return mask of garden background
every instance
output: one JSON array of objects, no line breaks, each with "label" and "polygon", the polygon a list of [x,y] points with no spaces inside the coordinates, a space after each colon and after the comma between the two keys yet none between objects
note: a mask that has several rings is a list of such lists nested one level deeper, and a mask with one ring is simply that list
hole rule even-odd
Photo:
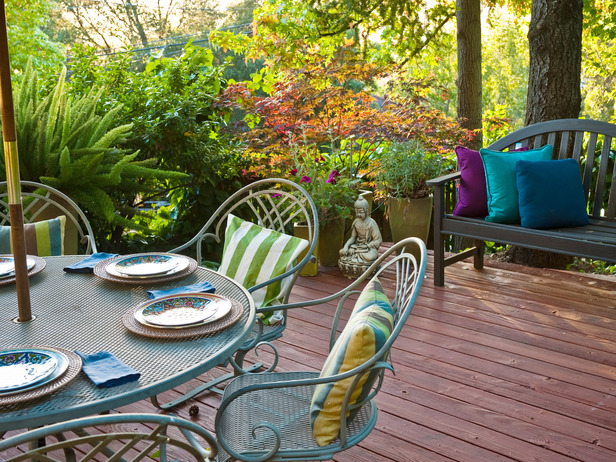
[{"label": "garden background", "polygon": [[[453,147],[460,143],[477,149],[524,125],[554,118],[585,117],[614,123],[616,60],[613,53],[616,36],[616,3],[606,0],[531,0],[346,1],[249,0],[220,6],[211,0],[148,1],[140,0],[6,0],[22,180],[41,181],[62,190],[79,203],[92,221],[100,250],[124,253],[168,249],[191,238],[222,201],[241,186],[262,177],[281,176],[303,183],[318,203],[322,225],[339,216],[350,216],[358,189],[375,191],[375,217],[382,213],[393,184],[383,175],[388,156],[411,142],[429,157],[438,157],[440,173],[456,168]],[[601,262],[591,262],[595,270],[615,271]]]}]

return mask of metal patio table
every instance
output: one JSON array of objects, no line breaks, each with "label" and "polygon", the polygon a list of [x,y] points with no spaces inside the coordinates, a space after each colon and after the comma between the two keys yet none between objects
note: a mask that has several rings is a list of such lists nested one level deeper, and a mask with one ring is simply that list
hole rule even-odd
[{"label": "metal patio table", "polygon": [[[84,256],[45,257],[46,267],[40,273],[30,277],[32,314],[37,318],[29,323],[17,324],[11,320],[18,315],[15,284],[0,286],[0,348],[19,346],[55,347],[89,354],[104,350],[108,351],[142,374],[138,381],[110,388],[97,388],[82,371],[74,381],[47,396],[31,401],[0,406],[0,431],[39,426],[102,412],[138,401],[171,389],[196,377],[217,365],[241,346],[249,336],[256,316],[253,299],[244,288],[229,278],[201,267],[185,278],[156,285],[126,284],[104,280],[92,274],[65,273],[62,268],[82,260]],[[121,319],[129,309],[149,300],[146,291],[153,288],[160,289],[178,287],[208,280],[216,289],[216,293],[236,300],[242,304],[244,311],[238,322],[222,331],[193,338],[178,340],[162,340],[140,336],[127,330]]]}]

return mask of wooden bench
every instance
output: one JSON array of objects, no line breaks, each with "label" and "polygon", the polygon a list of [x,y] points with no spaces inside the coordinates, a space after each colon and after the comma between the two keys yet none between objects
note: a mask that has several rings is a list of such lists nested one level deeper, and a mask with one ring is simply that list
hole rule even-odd
[{"label": "wooden bench", "polygon": [[[581,119],[565,119],[544,122],[525,127],[510,134],[487,147],[492,150],[503,151],[521,147],[538,148],[550,143],[553,147],[553,159],[575,158],[582,167],[582,181],[589,217],[589,225],[580,227],[553,229],[527,229],[518,224],[503,224],[486,221],[482,218],[470,218],[455,216],[451,213],[456,202],[456,182],[462,176],[457,172],[433,179],[428,182],[434,189],[434,285],[444,286],[444,272],[446,266],[470,257],[474,257],[474,267],[480,270],[483,266],[484,245],[485,241],[511,245],[616,263],[616,164],[614,160],[616,148],[616,125],[598,121]],[[445,257],[445,243],[450,244],[453,236],[469,238],[474,241],[474,247]]]}]

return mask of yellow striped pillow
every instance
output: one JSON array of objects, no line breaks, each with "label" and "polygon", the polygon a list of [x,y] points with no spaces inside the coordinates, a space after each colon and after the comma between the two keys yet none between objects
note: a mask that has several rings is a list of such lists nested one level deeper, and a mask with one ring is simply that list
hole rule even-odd
[{"label": "yellow striped pillow", "polygon": [[[24,230],[26,245],[26,251],[28,255],[49,256],[53,256],[64,255],[64,241],[66,220],[66,216],[63,215],[52,219],[33,223],[24,224]],[[0,253],[5,254],[12,253],[12,245],[10,235],[10,226],[0,226]]]},{"label": "yellow striped pillow", "polygon": [[[375,276],[367,285],[359,296],[348,322],[337,340],[323,366],[320,377],[326,377],[349,371],[361,365],[373,357],[383,346],[392,332],[394,323],[394,313],[390,303],[379,281]],[[320,446],[325,446],[335,440],[340,430],[340,416],[343,400],[353,378],[353,376],[335,383],[328,383],[317,385],[312,399],[310,415],[314,438]],[[372,372],[364,375],[353,392],[349,404],[353,404],[363,401],[370,393],[378,374]],[[354,414],[348,413],[347,418],[352,419]],[[386,359],[387,353],[381,359]]]}]

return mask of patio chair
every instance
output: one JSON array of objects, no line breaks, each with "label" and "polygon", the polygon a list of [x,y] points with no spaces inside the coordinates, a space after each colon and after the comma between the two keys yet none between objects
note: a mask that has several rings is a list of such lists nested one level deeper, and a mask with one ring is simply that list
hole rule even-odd
[{"label": "patio chair", "polygon": [[[93,231],[85,214],[75,202],[65,194],[54,188],[44,184],[28,181],[21,181],[24,223],[26,230],[27,253],[41,256],[60,255],[87,255],[97,252]],[[0,182],[0,242],[4,242],[4,250],[9,249],[9,229],[10,221],[7,186],[7,182]],[[29,243],[28,233],[37,234],[37,241],[41,228],[49,244],[33,251]]]},{"label": "patio chair", "polygon": [[217,444],[215,438],[202,427],[194,423],[175,416],[151,414],[111,414],[83,418],[54,424],[25,432],[0,441],[0,460],[11,462],[36,460],[52,462],[103,460],[157,460],[161,462],[172,461],[214,461],[217,453]]},{"label": "patio chair", "polygon": [[[196,245],[196,260],[201,263],[203,256],[203,247],[208,239],[214,243],[224,243],[220,272],[240,282],[254,297],[258,317],[249,340],[229,360],[234,372],[223,375],[171,402],[164,404],[159,403],[156,396],[151,398],[153,404],[162,409],[170,409],[196,396],[206,390],[222,393],[216,386],[238,375],[259,370],[264,366],[260,362],[247,369],[243,368],[244,358],[250,350],[269,346],[275,357],[268,370],[274,370],[278,361],[278,354],[272,341],[282,336],[287,322],[286,312],[282,309],[287,304],[291,290],[302,268],[312,259],[318,239],[318,219],[316,206],[308,193],[301,186],[288,180],[275,178],[256,181],[242,188],[227,199],[209,219],[200,231],[190,241],[170,251],[176,254]],[[301,247],[294,247],[300,240],[292,236],[294,223],[304,223],[308,229],[308,239],[300,244],[306,247],[300,253]],[[278,246],[267,244],[273,236],[281,237],[286,245],[283,257],[273,252]],[[280,305],[275,311],[269,307],[273,304]],[[296,250],[289,252],[290,246]]]},{"label": "patio chair", "polygon": [[[411,311],[424,277],[426,261],[425,245],[418,238],[408,238],[387,250],[364,274],[348,287],[331,296],[317,300],[287,305],[286,310],[338,299],[331,332],[328,357],[320,373],[312,371],[248,374],[237,377],[226,386],[215,420],[215,430],[219,445],[218,461],[236,460],[251,461],[326,460],[367,438],[376,423],[377,411],[374,399],[381,388],[386,370],[393,371],[390,350]],[[336,340],[344,302],[367,281],[344,328]]]}]

